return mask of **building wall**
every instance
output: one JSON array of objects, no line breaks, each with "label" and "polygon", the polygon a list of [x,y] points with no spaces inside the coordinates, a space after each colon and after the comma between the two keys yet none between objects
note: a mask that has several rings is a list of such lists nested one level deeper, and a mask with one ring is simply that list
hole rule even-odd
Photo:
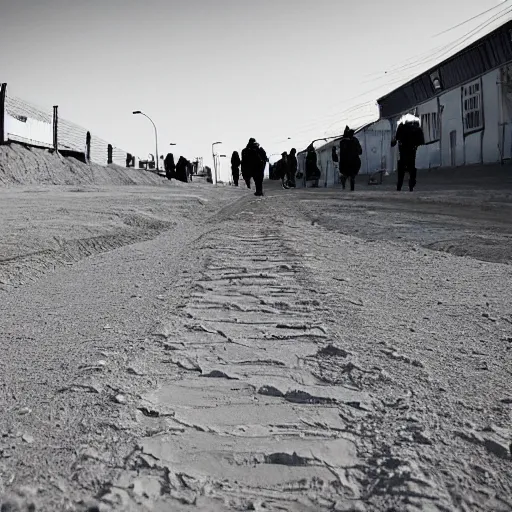
[{"label": "building wall", "polygon": [[[391,146],[392,132],[389,120],[381,119],[361,130],[356,135],[362,147],[363,153],[361,156],[361,168],[359,174],[364,175],[371,174],[379,170],[392,170],[392,164],[393,158]],[[339,139],[328,143],[317,149],[317,160],[321,175],[319,181],[319,187],[331,187],[336,185],[340,182],[338,164],[333,162],[332,157],[332,147],[335,146],[339,155]],[[299,172],[305,173],[305,152],[302,152],[297,155]],[[296,180],[298,189],[304,187],[303,179]],[[314,182],[307,182],[307,187],[311,186]]]},{"label": "building wall", "polygon": [[[499,82],[503,81],[504,71],[499,69],[487,73],[479,78],[446,92],[412,109],[417,117],[437,113],[438,119],[438,132],[435,137],[424,128],[427,144],[419,148],[417,154],[417,168],[422,169],[468,165],[483,163],[499,163],[503,155],[504,159],[512,157],[512,65],[510,65],[511,84],[508,99],[505,96]],[[482,107],[478,115],[484,120],[481,129],[475,126],[472,132],[471,127],[464,129],[468,121],[463,118],[467,115],[464,92],[473,84],[479,84],[481,93],[480,99]],[[395,148],[391,153],[391,162],[390,169],[396,170],[398,152]],[[389,120],[393,125],[393,133],[395,133],[398,117]]]},{"label": "building wall", "polygon": [[435,117],[436,121],[428,125],[430,129],[424,128],[426,144],[418,148],[417,157],[417,168],[427,168],[425,169],[439,167],[441,164],[441,149],[440,142],[441,126],[439,112],[438,98],[434,98],[417,107],[417,116],[421,120],[428,116]]},{"label": "building wall", "polygon": [[499,86],[498,90],[499,94],[499,109],[500,129],[499,127],[500,143],[501,157],[504,159],[508,159],[512,158],[512,62],[502,67],[499,74]]},{"label": "building wall", "polygon": [[53,147],[53,126],[51,123],[47,123],[28,117],[23,121],[18,120],[7,112],[5,114],[5,125],[6,139],[29,143],[29,144],[40,145],[49,147]]},{"label": "building wall", "polygon": [[361,157],[362,164],[360,174],[372,174],[380,170],[386,170],[388,171],[392,169],[392,160],[391,141],[392,137],[391,124],[388,120],[380,120],[366,127],[356,135],[360,142],[363,150]]},{"label": "building wall", "polygon": [[[453,161],[456,167],[464,164],[464,139],[462,121],[461,89],[457,88],[440,96],[441,122],[441,166],[446,167],[450,167]],[[452,160],[452,151],[454,157]],[[452,132],[456,133],[452,136]]]},{"label": "building wall", "polygon": [[338,176],[339,174],[337,163],[333,162],[332,157],[332,146],[331,144],[327,150],[327,148],[319,152],[318,153],[318,161],[320,170],[322,174],[319,183],[319,187],[326,186],[328,187],[333,186],[339,182]]},{"label": "building wall", "polygon": [[499,91],[500,69],[485,74],[482,78],[484,119],[485,127],[483,134],[482,153],[482,158],[484,163],[492,163],[500,161],[500,149],[499,145],[500,139],[500,112],[501,108]]}]

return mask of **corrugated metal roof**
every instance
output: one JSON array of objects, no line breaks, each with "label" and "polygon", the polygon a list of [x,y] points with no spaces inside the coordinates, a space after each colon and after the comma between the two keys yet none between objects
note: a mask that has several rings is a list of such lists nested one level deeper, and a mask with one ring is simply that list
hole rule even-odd
[{"label": "corrugated metal roof", "polygon": [[[377,100],[380,110],[380,117],[385,118],[397,116],[434,97],[482,75],[512,60],[512,21],[508,21],[502,25],[476,41],[454,55],[427,70],[411,80]],[[441,83],[442,88],[438,90],[435,89],[431,78],[433,74],[437,75]]]}]

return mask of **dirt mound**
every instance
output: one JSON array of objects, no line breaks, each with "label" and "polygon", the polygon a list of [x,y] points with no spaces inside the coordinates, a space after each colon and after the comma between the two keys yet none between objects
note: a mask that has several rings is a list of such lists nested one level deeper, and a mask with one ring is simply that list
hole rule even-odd
[{"label": "dirt mound", "polygon": [[0,186],[27,185],[39,184],[58,185],[168,185],[168,181],[151,172],[137,169],[128,169],[114,164],[107,166],[95,164],[85,164],[74,158],[64,158],[45,149],[24,146],[20,144],[12,143],[0,147]]}]

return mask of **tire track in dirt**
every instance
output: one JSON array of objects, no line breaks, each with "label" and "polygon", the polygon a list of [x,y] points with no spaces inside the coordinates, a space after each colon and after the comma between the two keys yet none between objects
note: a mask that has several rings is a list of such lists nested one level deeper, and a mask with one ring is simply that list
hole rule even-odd
[{"label": "tire track in dirt", "polygon": [[54,240],[58,245],[58,249],[47,249],[17,256],[0,259],[0,289],[8,290],[12,287],[16,287],[28,282],[33,282],[59,266],[70,265],[88,257],[117,249],[127,245],[151,240],[164,232],[172,229],[176,226],[176,222],[166,222],[141,216],[130,215],[125,223],[133,228],[118,229],[110,234],[71,240]]},{"label": "tire track in dirt", "polygon": [[126,421],[125,427],[138,432],[143,424],[147,433],[140,437],[125,469],[99,499],[111,510],[130,510],[187,505],[199,510],[257,510],[262,506],[269,510],[284,507],[288,510],[346,510],[359,502],[361,485],[356,436],[347,430],[347,422],[356,422],[372,408],[368,395],[352,386],[327,386],[304,366],[304,361],[332,344],[329,328],[324,325],[322,301],[300,286],[296,276],[302,271],[298,254],[290,250],[283,232],[278,229],[255,227],[254,219],[243,221],[236,210],[247,207],[247,201],[226,210],[217,230],[204,236],[195,244],[201,255],[201,271],[190,283],[190,288],[168,321],[160,324],[152,334],[153,346],[133,367],[151,367],[152,373],[160,376],[157,388],[143,394],[137,406],[136,421]]}]

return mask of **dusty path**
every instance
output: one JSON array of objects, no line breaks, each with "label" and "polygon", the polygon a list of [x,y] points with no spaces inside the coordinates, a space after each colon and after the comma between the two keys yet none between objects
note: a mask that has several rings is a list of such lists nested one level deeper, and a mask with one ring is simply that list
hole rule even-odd
[{"label": "dusty path", "polygon": [[[338,191],[280,191],[271,189],[262,201],[240,191],[219,191],[226,205],[219,212],[206,200],[204,210],[149,239],[49,270],[29,283],[4,286],[0,330],[2,409],[0,420],[0,494],[18,492],[42,510],[87,510],[93,501],[103,510],[169,510],[512,511],[511,490],[512,318],[511,269],[507,264],[509,227],[505,214],[496,228],[497,207],[486,200],[485,208],[467,192],[444,195],[433,190],[415,199],[403,195],[394,202],[382,191],[361,191],[347,199]],[[499,251],[482,248],[472,259],[425,248],[434,241],[456,240],[455,247],[472,248],[477,237],[492,237]],[[502,211],[509,206],[501,194]]]}]

